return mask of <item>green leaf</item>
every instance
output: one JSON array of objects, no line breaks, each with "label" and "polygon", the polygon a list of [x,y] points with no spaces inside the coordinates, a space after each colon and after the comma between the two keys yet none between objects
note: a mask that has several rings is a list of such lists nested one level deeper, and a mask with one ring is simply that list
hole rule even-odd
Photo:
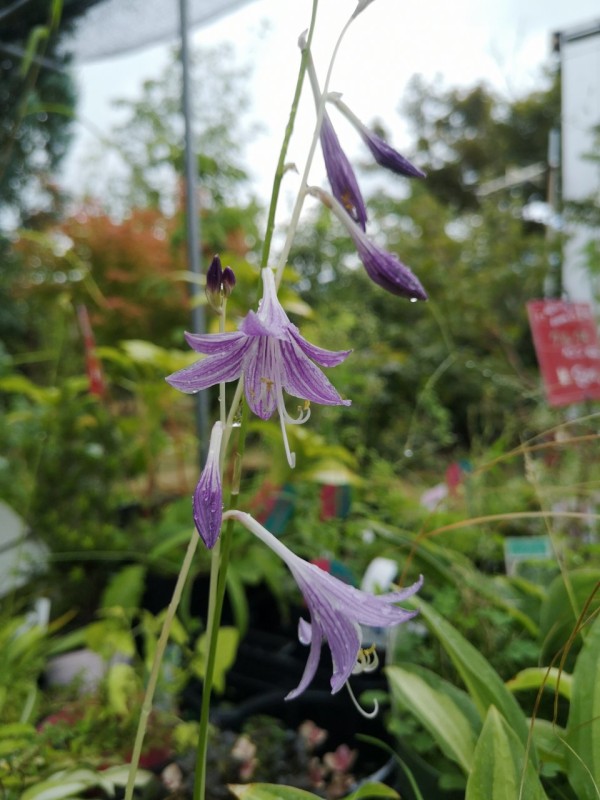
[{"label": "green leaf", "polygon": [[[318,796],[306,791],[292,787],[262,783],[240,785],[228,785],[229,791],[240,800],[307,800],[311,798],[318,798]],[[398,792],[380,783],[369,783],[363,785],[343,800],[367,800],[367,798],[399,798]]]},{"label": "green leaf", "polygon": [[131,712],[131,705],[132,699],[136,697],[141,687],[134,668],[130,664],[122,663],[112,664],[106,675],[108,706],[115,714],[122,718],[127,717]]},{"label": "green leaf", "polygon": [[[576,624],[577,618],[600,578],[600,569],[583,568],[570,571],[568,575],[571,592],[568,592],[562,575],[557,576],[551,583],[540,611],[540,633],[542,645],[541,658],[545,661],[550,660],[567,641]],[[590,612],[600,606],[600,593],[598,592],[589,609]],[[573,610],[572,600],[577,608]]]},{"label": "green leaf", "polygon": [[600,616],[598,616],[588,633],[583,647],[578,657],[573,674],[573,691],[567,727],[567,741],[570,748],[567,757],[568,777],[577,797],[583,799],[600,798],[600,681],[599,676],[600,654]]},{"label": "green leaf", "polygon": [[[233,627],[226,626],[219,628],[218,632],[216,654],[213,678],[213,687],[216,692],[221,693],[225,690],[225,679],[226,673],[235,661],[239,639],[239,631]],[[208,636],[205,632],[198,640],[196,649],[197,655],[192,662],[192,669],[203,680],[206,672],[206,661],[208,649]]]},{"label": "green leaf", "polygon": [[467,774],[471,770],[474,750],[476,742],[476,733],[470,721],[457,704],[448,693],[432,686],[421,676],[399,666],[390,666],[386,671],[393,697],[402,707],[414,715],[429,732],[445,755],[461,767]]},{"label": "green leaf", "polygon": [[534,768],[529,760],[525,766],[525,750],[518,737],[498,710],[491,705],[475,749],[473,769],[467,782],[465,800],[532,800],[548,800]]},{"label": "green leaf", "polygon": [[101,603],[102,608],[120,607],[126,609],[136,609],[140,608],[145,585],[146,568],[141,565],[135,564],[123,568],[111,579],[102,596]]},{"label": "green leaf", "polygon": [[272,784],[260,783],[237,785],[229,784],[227,788],[239,800],[300,800],[317,799],[318,796],[306,791],[291,787]]},{"label": "green leaf", "polygon": [[549,767],[552,772],[558,771],[563,773],[567,773],[567,755],[568,749],[565,743],[566,733],[564,729],[547,720],[536,717],[533,721],[533,740],[540,764],[544,766],[546,775]]},{"label": "green leaf", "polygon": [[361,800],[369,798],[399,798],[398,793],[393,789],[383,784],[370,782],[362,785],[355,791],[343,799],[346,800]]},{"label": "green leaf", "polygon": [[572,676],[564,671],[560,672],[557,668],[535,667],[522,670],[504,685],[512,692],[525,690],[538,689],[543,685],[545,689],[557,692],[566,699],[570,700],[572,689]]},{"label": "green leaf", "polygon": [[415,601],[431,631],[435,634],[446,651],[460,675],[483,720],[490,706],[495,706],[505,718],[525,747],[528,739],[528,729],[526,717],[498,674],[484,657],[449,623],[445,620],[430,606],[419,598]]}]

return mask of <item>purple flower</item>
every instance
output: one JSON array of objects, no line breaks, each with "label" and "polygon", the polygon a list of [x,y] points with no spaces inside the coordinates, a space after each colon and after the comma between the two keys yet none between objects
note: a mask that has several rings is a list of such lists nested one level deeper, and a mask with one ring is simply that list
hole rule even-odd
[{"label": "purple flower", "polygon": [[330,119],[326,112],[323,116],[320,137],[321,145],[328,179],[334,196],[350,216],[364,231],[366,227],[367,216],[366,207],[363,199],[352,167],[340,144]]},{"label": "purple flower", "polygon": [[236,519],[268,546],[284,561],[292,573],[303,595],[309,610],[311,621],[299,620],[299,641],[310,646],[307,663],[300,684],[287,695],[286,699],[294,699],[306,689],[314,677],[319,662],[322,643],[326,641],[331,651],[333,667],[331,682],[332,693],[338,692],[353,673],[365,670],[364,652],[361,648],[361,624],[378,627],[391,627],[407,621],[416,615],[417,611],[408,611],[395,605],[413,595],[419,590],[423,582],[422,577],[415,583],[401,591],[375,596],[346,584],[314,565],[297,556],[248,514],[240,511],[228,511],[223,517]]},{"label": "purple flower", "polygon": [[306,406],[295,419],[288,414],[283,398],[283,391],[306,401],[329,405],[350,405],[350,400],[343,400],[327,378],[313,362],[325,367],[335,366],[341,363],[351,351],[329,351],[311,344],[302,337],[297,327],[290,322],[278,299],[273,272],[269,267],[262,270],[263,286],[263,297],[257,313],[250,311],[241,323],[237,332],[201,335],[186,333],[186,340],[195,351],[208,355],[204,359],[167,377],[167,381],[182,392],[194,393],[219,383],[233,381],[243,376],[246,399],[253,412],[262,419],[269,419],[276,409],[279,414],[286,452],[290,466],[294,467],[295,457],[290,451],[284,424],[301,424],[309,418],[310,410]]},{"label": "purple flower", "polygon": [[338,94],[332,94],[328,97],[354,126],[370,150],[376,162],[381,166],[390,170],[395,173],[409,177],[422,178],[426,177],[424,172],[415,166],[380,137],[367,128],[342,100]]},{"label": "purple flower", "polygon": [[193,496],[193,515],[195,524],[200,536],[208,549],[212,549],[218,538],[221,529],[223,509],[221,472],[220,467],[220,455],[223,427],[221,422],[216,422],[212,429],[207,460]]},{"label": "purple flower", "polygon": [[397,256],[382,249],[375,245],[358,226],[348,216],[337,200],[318,188],[312,187],[308,191],[321,200],[326,206],[330,208],[345,226],[354,242],[361,260],[370,278],[377,284],[394,295],[405,297],[413,301],[427,299],[427,295],[419,280],[408,267],[399,260]]}]

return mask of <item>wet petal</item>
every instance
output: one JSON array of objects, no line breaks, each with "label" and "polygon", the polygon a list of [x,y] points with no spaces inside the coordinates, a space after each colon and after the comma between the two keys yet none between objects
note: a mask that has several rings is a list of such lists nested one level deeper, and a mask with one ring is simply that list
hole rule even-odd
[{"label": "wet petal", "polygon": [[393,254],[379,248],[364,237],[359,240],[353,236],[361,260],[369,276],[374,282],[394,295],[405,297],[414,300],[427,300],[427,295],[420,282],[410,269],[405,265]]}]

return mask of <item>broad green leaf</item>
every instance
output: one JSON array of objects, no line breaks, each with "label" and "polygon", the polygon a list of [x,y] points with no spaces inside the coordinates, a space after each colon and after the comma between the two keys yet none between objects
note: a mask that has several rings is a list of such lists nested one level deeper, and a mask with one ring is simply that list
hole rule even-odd
[{"label": "broad green leaf", "polygon": [[565,743],[566,737],[566,731],[562,728],[545,719],[537,718],[533,722],[533,740],[539,762],[546,767],[550,767],[554,771],[565,773],[567,772],[567,753],[568,749]]},{"label": "broad green leaf", "polygon": [[[541,659],[550,660],[568,640],[576,624],[577,619],[594,588],[600,579],[600,569],[586,568],[569,571],[568,577],[571,591],[568,592],[562,575],[557,576],[550,585],[540,611],[540,633],[542,648]],[[600,593],[597,593],[590,607],[589,613],[600,606]],[[576,605],[574,610],[572,603],[572,599]]]},{"label": "broad green leaf", "polygon": [[291,787],[272,784],[260,783],[237,785],[228,785],[229,791],[239,800],[317,800],[318,796],[304,790]]},{"label": "broad green leaf", "polygon": [[[213,678],[213,687],[216,692],[221,693],[225,690],[225,675],[235,661],[239,639],[239,631],[233,627],[226,626],[219,628],[218,633]],[[206,672],[206,662],[208,650],[208,637],[206,633],[199,638],[196,649],[197,654],[192,663],[192,669],[203,680]]]},{"label": "broad green leaf", "polygon": [[399,666],[390,666],[386,671],[393,697],[402,707],[414,715],[429,732],[445,755],[460,766],[466,774],[470,772],[476,740],[476,734],[471,723],[449,694],[434,688],[420,676]]},{"label": "broad green leaf", "polygon": [[[229,791],[240,800],[306,800],[319,798],[318,796],[304,790],[286,786],[262,783],[241,785],[228,785]],[[380,783],[369,783],[363,785],[343,800],[366,800],[370,798],[399,798],[398,792]]]},{"label": "broad green leaf", "polygon": [[134,564],[123,568],[111,579],[102,596],[101,603],[101,608],[121,607],[127,609],[137,609],[141,607],[141,601],[144,590],[146,570],[144,566],[138,564]]},{"label": "broad green leaf", "polygon": [[525,766],[525,750],[521,742],[504,717],[495,707],[490,706],[483,728],[475,749],[473,769],[467,782],[465,800],[548,800],[535,770],[529,760]]},{"label": "broad green leaf", "polygon": [[513,678],[505,683],[507,687],[511,692],[526,690],[538,689],[543,685],[545,689],[554,692],[558,691],[560,695],[569,700],[571,698],[572,686],[572,676],[564,671],[560,672],[557,668],[533,667],[522,670]]},{"label": "broad green leaf", "polygon": [[86,769],[58,772],[46,780],[27,789],[21,796],[21,800],[61,800],[75,796],[99,785],[103,785],[110,792],[111,786],[102,780],[96,772]]},{"label": "broad green leaf", "polygon": [[568,778],[578,798],[585,799],[600,798],[600,615],[590,629],[576,663],[573,675],[573,690],[567,728],[567,741],[570,748],[567,756]]},{"label": "broad green leaf", "polygon": [[112,664],[106,675],[108,702],[109,708],[121,718],[127,717],[131,712],[131,703],[133,698],[135,698],[141,689],[139,680],[134,668],[130,664],[122,663]]},{"label": "broad green leaf", "polygon": [[430,606],[420,599],[414,601],[431,631],[439,640],[454,664],[478,710],[483,721],[490,706],[495,706],[505,718],[525,747],[528,736],[528,728],[525,716],[513,696],[506,687],[498,674],[484,657],[451,625]]},{"label": "broad green leaf", "polygon": [[393,789],[381,783],[373,783],[369,782],[360,786],[357,790],[344,798],[344,800],[367,800],[367,798],[399,798],[398,793]]}]

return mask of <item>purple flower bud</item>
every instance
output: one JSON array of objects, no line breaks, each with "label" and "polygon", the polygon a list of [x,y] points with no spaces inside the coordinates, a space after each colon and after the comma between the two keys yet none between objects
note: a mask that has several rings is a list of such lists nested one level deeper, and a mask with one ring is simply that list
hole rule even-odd
[{"label": "purple flower bud", "polygon": [[426,177],[425,173],[415,166],[380,137],[375,134],[366,126],[360,120],[341,99],[338,94],[332,94],[328,97],[355,127],[368,147],[377,163],[393,172],[407,177],[422,178]]},{"label": "purple flower bud", "polygon": [[334,196],[350,216],[364,231],[366,227],[367,215],[366,207],[350,162],[342,149],[332,124],[326,112],[323,117],[320,138],[327,175]]},{"label": "purple flower bud", "polygon": [[395,295],[405,297],[413,301],[427,299],[427,295],[420,282],[413,272],[394,255],[376,246],[366,235],[356,223],[352,221],[336,199],[320,189],[312,187],[308,191],[323,202],[338,218],[345,226],[353,240],[365,269],[372,280],[386,290]]},{"label": "purple flower bud", "polygon": [[222,287],[224,296],[227,298],[230,296],[236,283],[235,275],[232,269],[228,266],[223,270],[222,277]]},{"label": "purple flower bud", "polygon": [[[367,215],[366,207],[351,165],[341,146],[327,112],[323,111],[320,134],[320,139],[327,176],[334,196],[354,221],[365,231]],[[322,101],[322,97],[312,57],[309,51],[307,65],[307,71],[310,79],[316,106],[319,112]],[[301,49],[306,48],[306,39],[303,34],[298,42]]]},{"label": "purple flower bud", "polygon": [[216,254],[213,258],[206,275],[205,293],[208,301],[213,309],[220,313],[222,302],[222,280],[223,272],[220,257]]},{"label": "purple flower bud", "polygon": [[220,455],[223,427],[221,422],[216,422],[212,429],[207,460],[193,496],[193,515],[195,524],[201,538],[208,549],[212,549],[218,539],[221,528],[223,510],[222,485],[220,466]]}]

